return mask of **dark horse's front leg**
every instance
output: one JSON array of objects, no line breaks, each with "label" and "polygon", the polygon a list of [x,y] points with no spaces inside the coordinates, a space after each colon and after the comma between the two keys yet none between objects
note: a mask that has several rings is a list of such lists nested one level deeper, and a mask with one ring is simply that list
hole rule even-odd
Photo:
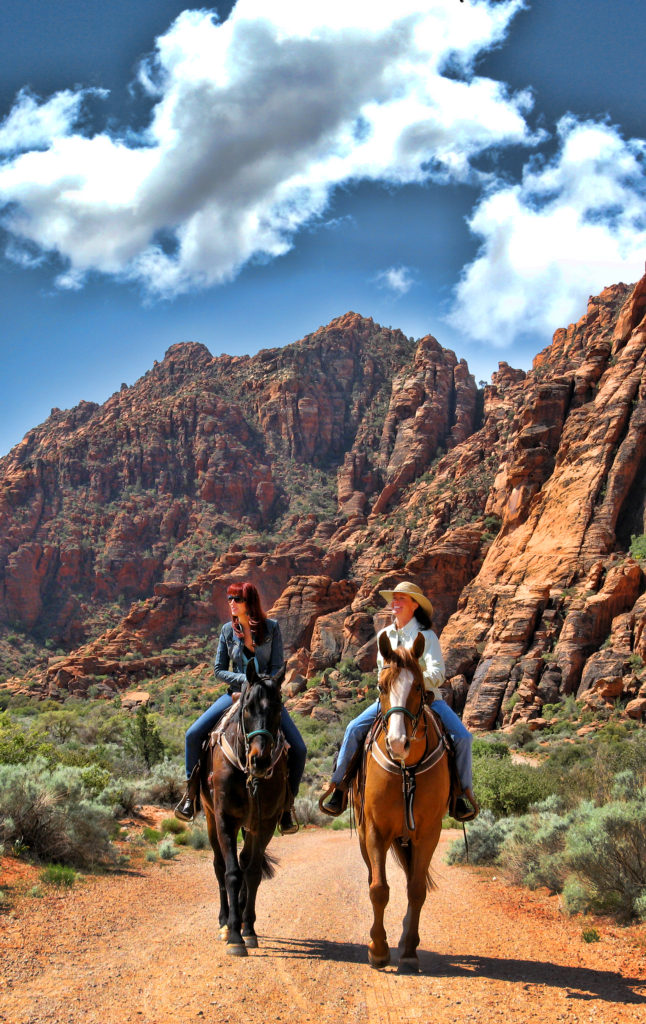
[{"label": "dark horse's front leg", "polygon": [[245,842],[240,858],[240,862],[243,872],[243,897],[241,901],[242,919],[242,934],[247,947],[256,948],[258,944],[257,937],[255,930],[257,892],[262,878],[262,871],[266,848],[273,834],[274,820],[261,824],[259,832],[255,834],[247,833],[245,837]]},{"label": "dark horse's front leg", "polygon": [[227,924],[228,930],[226,952],[231,955],[240,956],[248,955],[241,931],[241,922],[240,896],[243,874],[238,860],[237,847],[237,836],[239,828],[239,821],[230,815],[220,814],[216,820],[219,846],[222,853],[224,864],[224,879],[229,911]]}]

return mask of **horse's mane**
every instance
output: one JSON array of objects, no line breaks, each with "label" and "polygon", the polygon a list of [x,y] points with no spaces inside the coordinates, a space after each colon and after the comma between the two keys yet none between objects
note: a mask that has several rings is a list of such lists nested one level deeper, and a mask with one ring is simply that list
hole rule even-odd
[{"label": "horse's mane", "polygon": [[[382,671],[408,669],[413,675],[414,679],[419,685],[423,686],[423,672],[418,660],[415,656],[412,651],[402,646],[392,649],[392,658],[387,660]],[[391,675],[388,680],[389,688],[392,681]]]}]

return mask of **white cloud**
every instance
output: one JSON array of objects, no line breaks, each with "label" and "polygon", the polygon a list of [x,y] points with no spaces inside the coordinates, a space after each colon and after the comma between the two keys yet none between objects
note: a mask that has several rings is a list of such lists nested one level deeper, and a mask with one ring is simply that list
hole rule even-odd
[{"label": "white cloud", "polygon": [[410,289],[414,282],[414,278],[413,271],[408,267],[399,265],[391,267],[378,273],[376,277],[377,282],[383,287],[392,291],[399,296],[406,294]]},{"label": "white cloud", "polygon": [[568,115],[559,122],[560,152],[548,163],[529,162],[518,185],[499,185],[477,205],[469,221],[470,229],[484,241],[477,257],[463,272],[448,321],[471,338],[499,345],[509,345],[521,333],[550,337],[555,327],[577,320],[585,310],[587,297],[618,280],[632,282],[642,276],[646,254],[646,144],[641,140],[624,140],[613,126],[578,121]]},{"label": "white cloud", "polygon": [[[59,283],[76,287],[91,270],[142,281],[150,292],[166,295],[229,280],[253,257],[275,257],[289,250],[296,232],[324,212],[334,187],[364,179],[396,184],[474,179],[471,160],[490,147],[533,142],[524,117],[531,100],[526,94],[509,95],[503,85],[472,74],[475,57],[501,40],[524,0],[475,0],[464,4],[435,0],[400,0],[396,5],[358,0],[239,0],[227,21],[219,25],[207,11],[185,11],[157,42],[155,55],[142,66],[138,80],[153,103],[150,124],[140,138],[74,132],[84,94],[60,93],[41,105],[24,95],[1,127],[7,150],[23,150],[0,165],[0,203],[9,206],[3,224],[13,235],[14,251],[58,253],[66,267]],[[448,66],[462,71],[462,77],[442,77]]]},{"label": "white cloud", "polygon": [[0,125],[0,154],[49,146],[56,138],[66,135],[78,117],[81,105],[88,92],[101,92],[94,90],[73,92],[65,91],[56,94],[46,102],[41,103],[26,90],[21,90],[10,113]]}]

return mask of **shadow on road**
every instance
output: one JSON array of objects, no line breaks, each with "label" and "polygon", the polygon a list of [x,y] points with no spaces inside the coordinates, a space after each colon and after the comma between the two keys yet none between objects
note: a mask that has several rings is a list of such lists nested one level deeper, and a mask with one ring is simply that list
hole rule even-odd
[{"label": "shadow on road", "polygon": [[[580,967],[562,966],[550,961],[536,961],[473,956],[451,956],[419,950],[421,972],[425,975],[461,979],[477,977],[518,984],[544,986],[562,989],[573,1000],[601,1000],[613,1003],[646,1004],[646,978],[626,977],[612,970],[596,970]],[[307,959],[341,963],[364,963],[367,967],[367,948],[365,944],[312,940],[300,940],[265,936],[261,942],[261,949],[253,952],[255,956],[279,956],[285,959]],[[397,954],[393,949],[393,962],[396,967]],[[644,989],[643,993],[634,989]]]}]

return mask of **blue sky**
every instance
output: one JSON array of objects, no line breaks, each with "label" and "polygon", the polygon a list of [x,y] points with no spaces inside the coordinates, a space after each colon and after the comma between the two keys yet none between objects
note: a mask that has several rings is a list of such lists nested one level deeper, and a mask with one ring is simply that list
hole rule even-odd
[{"label": "blue sky", "polygon": [[525,368],[555,330],[583,314],[588,295],[617,280],[634,281],[643,273],[646,248],[644,144],[646,4],[639,0],[398,0],[397,4],[372,0],[241,0],[201,10],[167,0],[19,0],[5,0],[0,11],[0,300],[1,306],[0,455],[57,407],[67,408],[83,399],[102,402],[124,382],[131,384],[176,341],[200,341],[214,353],[241,353],[289,343],[351,309],[417,337],[430,332],[467,361],[477,379],[487,379],[501,359]]}]

